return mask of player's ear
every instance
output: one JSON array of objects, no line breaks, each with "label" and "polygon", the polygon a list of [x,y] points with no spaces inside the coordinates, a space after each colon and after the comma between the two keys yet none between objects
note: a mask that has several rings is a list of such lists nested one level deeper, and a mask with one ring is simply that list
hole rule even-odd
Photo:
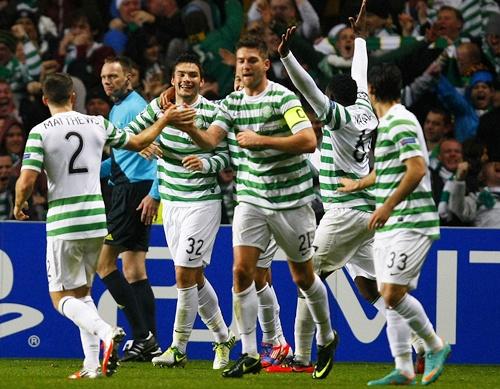
[{"label": "player's ear", "polygon": [[48,100],[46,96],[44,95],[42,95],[42,101],[45,106],[48,106]]},{"label": "player's ear", "polygon": [[269,59],[265,59],[264,62],[264,64],[266,72],[268,71],[271,65],[271,61]]}]

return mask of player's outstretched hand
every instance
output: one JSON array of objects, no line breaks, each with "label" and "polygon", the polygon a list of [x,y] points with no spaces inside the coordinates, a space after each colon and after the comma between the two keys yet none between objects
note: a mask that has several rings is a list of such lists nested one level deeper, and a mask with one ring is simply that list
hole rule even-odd
[{"label": "player's outstretched hand", "polygon": [[282,35],[281,42],[278,47],[278,54],[279,52],[281,58],[283,58],[287,56],[289,52],[290,41],[295,32],[297,26],[293,26],[288,28],[286,32]]},{"label": "player's outstretched hand", "polygon": [[164,111],[167,107],[168,109],[169,103],[174,104],[175,102],[175,87],[171,86],[161,93],[159,98],[160,104],[160,108],[164,109]]},{"label": "player's outstretched hand", "polygon": [[159,202],[147,194],[143,199],[139,205],[136,210],[141,211],[142,209],[141,216],[141,221],[146,225],[151,225],[157,216],[159,206]]},{"label": "player's outstretched hand", "polygon": [[28,202],[23,202],[25,203],[21,206],[15,205],[14,209],[13,214],[16,220],[25,220],[29,219],[29,216],[24,213],[23,210],[24,209],[28,209],[29,207]]},{"label": "player's outstretched hand", "polygon": [[197,156],[193,155],[190,155],[182,159],[182,163],[184,167],[188,170],[193,171],[202,171],[203,169],[203,164],[201,159]]},{"label": "player's outstretched hand", "polygon": [[341,192],[346,193],[354,192],[359,190],[359,182],[360,181],[347,178],[340,178],[339,181],[340,185],[337,189],[337,191]]},{"label": "player's outstretched hand", "polygon": [[368,37],[368,32],[366,28],[366,8],[367,0],[363,0],[358,14],[356,19],[352,18],[354,17],[349,17],[349,20],[356,37],[359,37],[364,39]]},{"label": "player's outstretched hand", "polygon": [[258,147],[262,144],[260,144],[261,135],[258,134],[251,130],[246,130],[239,132],[236,137],[239,145],[239,146],[243,148],[251,148]]},{"label": "player's outstretched hand", "polygon": [[157,142],[153,142],[147,147],[139,152],[139,155],[144,158],[148,160],[151,160],[156,159],[163,156],[163,154],[159,144]]},{"label": "player's outstretched hand", "polygon": [[170,104],[170,106],[164,111],[164,115],[159,119],[164,121],[165,125],[169,125],[174,126],[179,129],[183,131],[187,128],[194,126],[194,120],[196,113],[195,109],[185,106],[180,107]]}]

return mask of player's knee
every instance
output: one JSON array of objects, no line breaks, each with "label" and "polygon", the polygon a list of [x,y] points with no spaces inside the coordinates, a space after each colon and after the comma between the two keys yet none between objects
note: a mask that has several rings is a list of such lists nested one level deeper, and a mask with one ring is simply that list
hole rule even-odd
[{"label": "player's knee", "polygon": [[250,283],[254,280],[255,276],[255,269],[252,269],[244,265],[246,264],[235,264],[233,267],[233,277],[235,282],[242,283],[246,283],[244,284]]},{"label": "player's knee", "polygon": [[405,295],[407,290],[403,287],[399,287],[392,285],[388,286],[384,285],[381,290],[381,294],[384,299],[385,303],[387,307],[396,307]]}]

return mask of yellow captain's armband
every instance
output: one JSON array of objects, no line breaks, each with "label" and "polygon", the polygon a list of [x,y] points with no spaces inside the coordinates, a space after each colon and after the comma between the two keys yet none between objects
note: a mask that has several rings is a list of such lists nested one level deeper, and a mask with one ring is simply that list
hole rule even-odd
[{"label": "yellow captain's armband", "polygon": [[306,114],[301,106],[291,108],[285,112],[284,117],[290,129],[291,129],[298,123],[309,120]]}]

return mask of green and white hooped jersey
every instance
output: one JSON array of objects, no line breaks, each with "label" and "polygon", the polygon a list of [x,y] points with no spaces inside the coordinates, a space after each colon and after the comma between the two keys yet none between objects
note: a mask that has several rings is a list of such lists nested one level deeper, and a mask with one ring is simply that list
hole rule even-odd
[{"label": "green and white hooped jersey", "polygon": [[[159,192],[162,200],[172,202],[179,206],[188,206],[193,202],[218,201],[222,199],[221,191],[217,180],[217,172],[230,165],[226,141],[221,142],[214,151],[204,151],[198,145],[194,143],[189,135],[182,131],[173,127],[167,126],[162,131],[159,138],[159,142],[164,156],[158,159]],[[197,112],[194,125],[202,130],[206,130],[215,118],[218,108],[216,104],[200,95],[192,106]],[[147,128],[159,118],[163,113],[159,105],[159,99],[155,99],[126,127],[137,133]],[[210,168],[208,173],[189,171],[182,164],[182,159],[190,155],[195,155],[208,161]]]},{"label": "green and white hooped jersey", "polygon": [[[399,185],[406,170],[404,160],[417,156],[423,157],[428,165],[428,154],[422,129],[416,117],[401,104],[395,104],[380,121],[375,150],[375,158],[376,180],[375,186],[376,206],[380,207]],[[410,230],[428,236],[432,239],[438,239],[440,234],[439,229],[439,218],[432,196],[429,171],[427,172],[413,192],[394,209],[391,216],[383,228],[377,230],[377,236],[389,236],[402,230]]]},{"label": "green and white hooped jersey", "polygon": [[288,209],[298,207],[311,202],[314,197],[312,185],[312,175],[304,155],[289,154],[275,149],[244,149],[239,147],[236,141],[237,133],[244,130],[251,130],[262,135],[278,137],[289,136],[311,126],[296,95],[282,85],[269,81],[266,89],[260,94],[256,96],[248,96],[242,91],[236,91],[227,96],[219,105],[220,109],[213,124],[226,130],[231,156],[237,166],[236,185],[236,200],[271,209]]},{"label": "green and white hooped jersey", "polygon": [[340,178],[345,177],[357,180],[368,175],[370,171],[369,162],[369,154],[371,147],[371,139],[372,133],[377,127],[378,121],[374,113],[368,95],[359,89],[357,99],[354,105],[345,107],[340,104],[330,100],[325,112],[318,118],[324,123],[321,149],[321,160],[319,176],[321,195],[325,209],[336,208],[349,208],[367,212],[372,212],[375,208],[375,199],[371,190],[366,189],[358,192],[348,193],[337,192]]},{"label": "green and white hooped jersey", "polygon": [[107,232],[105,210],[100,187],[100,171],[102,152],[105,145],[121,148],[128,143],[129,134],[114,127],[112,123],[100,116],[91,116],[72,111],[57,114],[34,127],[29,134],[23,159],[22,170],[29,169],[41,172],[43,168],[47,173],[48,193],[47,236],[65,240],[84,239],[105,236]]}]

